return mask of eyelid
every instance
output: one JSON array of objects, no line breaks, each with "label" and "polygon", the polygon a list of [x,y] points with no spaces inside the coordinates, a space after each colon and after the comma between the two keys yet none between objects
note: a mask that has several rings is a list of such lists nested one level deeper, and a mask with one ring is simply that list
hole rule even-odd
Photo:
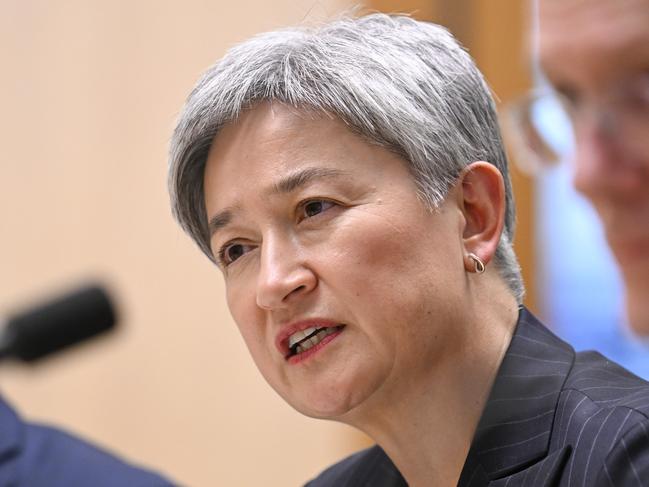
[{"label": "eyelid", "polygon": [[301,201],[298,206],[300,207],[304,207],[306,205],[310,203],[317,202],[329,203],[333,205],[337,205],[341,207],[342,203],[334,198],[328,197],[321,197],[315,196],[317,197],[312,197],[306,198]]}]

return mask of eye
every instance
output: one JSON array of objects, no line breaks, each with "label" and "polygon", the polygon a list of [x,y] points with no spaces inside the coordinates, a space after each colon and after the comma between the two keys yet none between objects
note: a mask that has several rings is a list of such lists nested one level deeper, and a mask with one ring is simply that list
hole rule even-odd
[{"label": "eye", "polygon": [[299,213],[300,219],[310,218],[315,216],[335,206],[335,203],[328,200],[308,200],[301,204]]},{"label": "eye", "polygon": [[219,262],[222,266],[226,267],[233,263],[252,249],[251,245],[244,244],[235,242],[226,244],[219,250],[218,257]]}]

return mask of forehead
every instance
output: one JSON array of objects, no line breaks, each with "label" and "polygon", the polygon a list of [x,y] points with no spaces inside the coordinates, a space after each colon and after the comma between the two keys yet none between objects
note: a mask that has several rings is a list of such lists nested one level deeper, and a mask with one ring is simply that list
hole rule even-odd
[{"label": "forehead", "polygon": [[240,201],[248,194],[272,195],[283,191],[276,191],[282,180],[298,171],[310,168],[324,169],[319,174],[343,173],[352,178],[360,178],[369,182],[378,178],[387,171],[394,171],[391,159],[398,160],[398,166],[405,166],[400,158],[375,144],[371,144],[350,130],[340,119],[323,114],[299,110],[277,103],[265,102],[243,113],[236,121],[226,125],[214,139],[207,159],[204,177],[206,206],[208,210],[231,206]]},{"label": "forehead", "polygon": [[539,27],[540,33],[539,44],[541,63],[550,76],[569,70],[577,70],[588,71],[590,76],[599,74],[606,76],[625,75],[624,71],[642,68],[646,69],[649,62],[649,0],[539,0]]}]

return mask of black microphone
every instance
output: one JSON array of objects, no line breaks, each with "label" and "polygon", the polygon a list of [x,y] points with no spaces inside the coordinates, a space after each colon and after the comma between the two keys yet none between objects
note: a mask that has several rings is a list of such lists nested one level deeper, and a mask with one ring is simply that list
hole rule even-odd
[{"label": "black microphone", "polygon": [[98,285],[89,285],[28,310],[8,317],[3,328],[0,332],[0,359],[12,357],[26,362],[31,362],[112,329],[116,321],[115,311],[107,292]]}]

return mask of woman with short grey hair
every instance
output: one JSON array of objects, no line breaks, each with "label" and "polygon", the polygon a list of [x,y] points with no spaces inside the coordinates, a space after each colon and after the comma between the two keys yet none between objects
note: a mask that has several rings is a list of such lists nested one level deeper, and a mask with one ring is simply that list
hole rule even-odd
[{"label": "woman with short grey hair", "polygon": [[173,209],[179,222],[210,258],[209,239],[203,216],[202,173],[209,145],[221,126],[237,118],[241,111],[260,100],[273,100],[338,117],[364,137],[401,155],[409,163],[423,202],[433,209],[441,202],[463,168],[472,161],[485,160],[494,164],[504,176],[507,205],[505,228],[496,253],[496,266],[521,303],[524,291],[519,268],[512,248],[515,214],[512,190],[495,110],[487,85],[469,56],[443,27],[417,22],[410,18],[375,15],[356,20],[346,19],[315,29],[295,28],[260,35],[232,49],[225,58],[206,73],[192,92],[177,126],[172,143],[170,182]]},{"label": "woman with short grey hair", "polygon": [[272,387],[294,408],[309,416],[340,421],[362,429],[378,444],[335,465],[311,482],[310,486],[480,486],[498,480],[504,485],[592,485],[591,480],[626,486],[628,472],[649,469],[649,386],[597,354],[578,354],[544,327],[522,305],[523,287],[513,247],[514,206],[506,159],[489,89],[470,57],[444,28],[405,17],[376,14],[355,19],[345,18],[317,27],[300,27],[262,34],[234,47],[202,77],[186,102],[171,143],[169,182],[173,211],[180,224],[224,274],[228,306],[258,368]]}]

